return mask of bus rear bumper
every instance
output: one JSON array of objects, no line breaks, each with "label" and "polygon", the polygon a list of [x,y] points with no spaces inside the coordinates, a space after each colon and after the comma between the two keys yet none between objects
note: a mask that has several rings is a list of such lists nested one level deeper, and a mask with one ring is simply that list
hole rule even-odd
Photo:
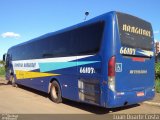
[{"label": "bus rear bumper", "polygon": [[107,108],[113,108],[120,107],[124,106],[131,105],[143,102],[149,100],[153,99],[155,95],[155,91],[154,88],[148,88],[150,89],[146,89],[142,91],[138,91],[122,92],[115,92],[109,91],[107,104],[106,105]]}]

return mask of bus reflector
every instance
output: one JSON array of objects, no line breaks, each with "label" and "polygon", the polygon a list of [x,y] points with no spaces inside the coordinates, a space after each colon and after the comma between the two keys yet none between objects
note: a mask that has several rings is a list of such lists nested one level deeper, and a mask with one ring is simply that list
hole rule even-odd
[{"label": "bus reflector", "polygon": [[108,76],[111,77],[115,76],[115,56],[112,56],[109,61],[108,64]]},{"label": "bus reflector", "polygon": [[133,61],[144,62],[145,60],[145,58],[133,57],[132,59]]}]

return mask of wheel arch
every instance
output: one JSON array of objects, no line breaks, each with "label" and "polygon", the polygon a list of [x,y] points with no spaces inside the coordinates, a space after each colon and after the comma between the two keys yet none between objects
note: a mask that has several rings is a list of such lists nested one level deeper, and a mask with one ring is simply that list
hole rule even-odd
[{"label": "wheel arch", "polygon": [[10,75],[14,76],[14,73],[12,72],[11,71]]}]

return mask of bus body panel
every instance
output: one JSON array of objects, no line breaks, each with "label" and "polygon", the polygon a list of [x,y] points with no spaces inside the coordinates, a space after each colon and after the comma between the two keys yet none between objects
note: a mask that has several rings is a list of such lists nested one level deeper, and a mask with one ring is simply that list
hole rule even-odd
[{"label": "bus body panel", "polygon": [[[137,49],[135,47],[135,54],[133,55],[125,55],[128,53],[122,54],[122,51],[121,53],[122,48],[130,48],[126,46],[122,46],[121,39],[119,36],[120,34],[118,22],[116,22],[115,33],[116,34],[115,43],[116,44],[114,49],[116,50],[115,55],[116,60],[115,67],[115,92],[109,89],[108,94],[108,101],[107,107],[111,107],[110,108],[128,105],[134,104],[148,100],[153,99],[153,98],[155,95],[154,84],[155,86],[154,80],[155,76],[154,71],[154,63],[155,59],[153,51],[154,51],[153,38],[151,35],[152,43],[152,50],[149,51],[147,50],[144,51],[149,53],[153,53],[151,54],[153,55],[148,57],[147,54],[139,54],[142,53],[143,50]],[[116,15],[115,17],[116,21],[118,19]],[[136,20],[135,18],[135,20],[133,19],[137,25]],[[152,28],[150,28],[151,30],[152,33]]]},{"label": "bus body panel", "polygon": [[[132,49],[126,46],[122,46],[121,40],[125,37],[117,38],[116,44],[118,45],[116,51],[117,49],[116,58],[117,68],[115,68],[117,71],[115,77],[116,75],[117,83],[116,90],[119,91],[130,91],[143,90],[146,88],[153,88],[154,86],[154,64],[153,64],[155,60],[154,53],[154,44],[153,40],[152,35],[151,35],[152,43],[149,43],[152,49],[150,50],[145,50],[138,48],[133,48],[132,46]],[[132,24],[137,25],[141,26],[139,27],[144,27],[143,22],[145,25],[144,21],[140,20],[137,18],[131,16],[131,17],[133,20]],[[123,53],[121,52],[122,48],[126,48],[126,50],[131,50],[127,53]],[[135,37],[133,36],[129,36],[129,35],[126,37],[132,37],[129,39],[134,39],[138,39],[138,38],[134,32]],[[131,22],[128,22],[129,20],[128,21],[123,21],[127,23],[122,23],[125,24],[131,24],[132,23]],[[152,33],[152,29],[151,27],[149,28],[142,28],[144,29],[150,29]],[[117,70],[118,66],[121,66],[121,70]],[[144,53],[151,53],[153,53],[148,56]],[[144,39],[144,45],[145,43],[145,39],[147,42],[147,38]],[[147,26],[151,25],[148,23],[146,23]],[[139,55],[139,53],[143,53],[144,54]],[[121,29],[121,26],[119,26],[119,29]],[[121,31],[119,31],[119,34],[121,34]],[[126,34],[128,33],[130,32],[126,32]],[[133,44],[135,44],[134,42],[133,40]],[[143,35],[138,35],[141,36]],[[132,45],[132,40],[131,43]],[[130,19],[129,17],[128,19]],[[150,39],[149,37],[148,39]],[[128,38],[127,40],[129,40]],[[127,17],[126,18],[127,20]],[[133,53],[134,52],[136,53]],[[118,64],[119,63],[121,64]]]},{"label": "bus body panel", "polygon": [[106,107],[109,108],[114,108],[124,106],[131,105],[143,102],[149,100],[153,99],[153,98],[155,95],[155,91],[152,89],[146,89],[145,92],[145,96],[137,97],[137,91],[121,92],[113,93],[113,92],[109,90],[108,94],[111,96],[108,98],[108,103]]},{"label": "bus body panel", "polygon": [[105,23],[104,38],[102,42],[103,45],[101,47],[101,51],[100,55],[102,56],[102,81],[101,85],[102,84],[101,88],[102,88],[101,102],[101,106],[109,107],[107,106],[110,106],[108,104],[110,96],[111,97],[109,93],[108,84],[108,62],[111,57],[115,54],[115,49],[114,51],[115,45],[115,36],[114,32],[115,33],[114,29],[115,25],[115,12],[111,13],[107,15],[106,15],[105,19]]}]

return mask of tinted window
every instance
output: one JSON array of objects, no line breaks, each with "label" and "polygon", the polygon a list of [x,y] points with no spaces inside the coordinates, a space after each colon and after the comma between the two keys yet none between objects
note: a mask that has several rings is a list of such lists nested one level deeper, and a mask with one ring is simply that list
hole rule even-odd
[{"label": "tinted window", "polygon": [[23,56],[22,57],[23,49],[20,48],[22,47],[17,46],[19,47],[12,48],[10,51],[11,57],[12,55],[12,60],[20,60]]},{"label": "tinted window", "polygon": [[119,13],[117,13],[119,28],[121,42],[122,46],[130,47],[134,48],[138,48],[146,50],[151,50],[152,48],[153,41],[152,36],[153,36],[151,24],[143,20],[133,16],[125,14]]},{"label": "tinted window", "polygon": [[103,22],[101,22],[94,24],[90,25],[77,29],[74,31],[73,32],[74,45],[73,43],[74,52],[78,55],[91,54],[94,54],[98,52],[100,48],[102,38],[103,34],[103,30],[104,24]]},{"label": "tinted window", "polygon": [[60,57],[71,56],[80,55],[91,54],[95,54],[99,51],[103,33],[104,22],[99,22],[94,24],[89,25],[69,31],[55,35],[47,37],[47,38],[40,39],[36,41],[14,48],[13,52],[14,56],[14,60],[29,59],[49,58],[54,57]]},{"label": "tinted window", "polygon": [[72,46],[74,41],[72,40],[71,35],[71,31],[67,32],[54,36],[52,40],[52,36],[51,39],[49,41],[50,45],[50,49],[49,53],[52,53],[53,55],[53,57],[60,57],[67,56],[71,56],[71,51],[73,51]]}]

